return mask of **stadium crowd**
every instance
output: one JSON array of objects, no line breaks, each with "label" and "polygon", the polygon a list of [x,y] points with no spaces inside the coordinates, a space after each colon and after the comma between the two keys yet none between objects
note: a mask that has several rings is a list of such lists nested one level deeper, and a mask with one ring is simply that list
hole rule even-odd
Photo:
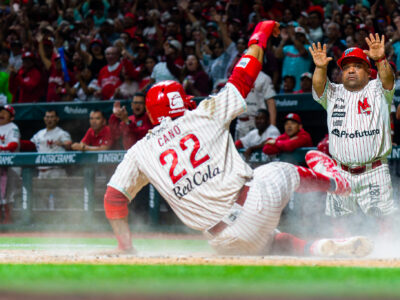
[{"label": "stadium crowd", "polygon": [[[327,44],[329,56],[337,60],[346,48],[357,45],[363,49],[367,47],[364,39],[369,32],[383,34],[386,38],[387,57],[394,68],[400,65],[400,15],[399,4],[394,0],[359,1],[347,0],[312,1],[286,0],[281,1],[265,0],[244,1],[238,0],[205,1],[189,0],[120,1],[116,0],[63,1],[59,0],[37,1],[24,0],[20,1],[2,1],[0,8],[0,92],[3,103],[106,100],[111,99],[130,99],[137,92],[146,92],[152,83],[168,79],[180,81],[189,95],[204,96],[225,83],[233,67],[246,47],[246,42],[256,23],[263,19],[279,20],[282,33],[280,38],[272,38],[265,56],[264,73],[270,77],[277,93],[303,92],[308,84],[301,84],[307,72],[312,72],[314,67],[308,48],[312,43],[321,42]],[[328,74],[333,82],[340,81],[340,69],[331,63]]]}]

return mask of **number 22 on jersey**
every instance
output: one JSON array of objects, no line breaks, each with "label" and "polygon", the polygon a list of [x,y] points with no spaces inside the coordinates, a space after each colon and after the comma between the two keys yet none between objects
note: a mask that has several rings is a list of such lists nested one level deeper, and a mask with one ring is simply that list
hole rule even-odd
[{"label": "number 22 on jersey", "polygon": [[[200,147],[200,142],[196,135],[192,134],[188,134],[181,139],[179,143],[180,148],[184,151],[191,151],[190,156],[190,162],[193,168],[196,168],[205,162],[210,159],[208,154],[200,158],[196,158],[197,153]],[[178,157],[178,153],[173,149],[169,149],[161,153],[160,157],[160,161],[163,166],[167,165],[166,157],[171,156],[172,160],[171,164],[169,167],[169,175],[171,179],[173,184],[179,181],[182,177],[186,175],[187,173],[186,169],[183,169],[180,173],[176,174],[175,170],[177,167],[181,158]],[[190,140],[194,141],[193,142],[193,146],[189,149],[186,143]]]}]

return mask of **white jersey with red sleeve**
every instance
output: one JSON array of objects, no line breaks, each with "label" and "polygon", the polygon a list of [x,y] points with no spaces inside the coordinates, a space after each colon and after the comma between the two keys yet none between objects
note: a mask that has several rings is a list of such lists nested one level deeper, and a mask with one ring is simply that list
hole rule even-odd
[{"label": "white jersey with red sleeve", "polygon": [[323,94],[319,99],[313,88],[313,98],[327,110],[327,120],[329,135],[329,151],[334,158],[341,163],[350,166],[359,166],[385,157],[390,154],[392,145],[391,139],[390,114],[390,109],[394,93],[394,88],[390,91],[383,88],[381,81],[379,78],[370,81],[362,90],[355,92],[349,91],[344,88],[343,84],[336,84],[332,83],[328,80]]},{"label": "white jersey with red sleeve", "polygon": [[[11,122],[4,125],[0,126],[0,146],[2,147],[6,147],[9,143],[14,142],[18,144],[19,147],[20,141],[20,132],[18,127],[15,123]],[[10,152],[8,151],[3,151],[6,152]]]},{"label": "white jersey with red sleeve", "polygon": [[181,220],[188,226],[197,230],[204,230],[220,221],[229,211],[243,185],[252,177],[253,171],[242,159],[238,153],[228,130],[231,120],[246,110],[246,104],[242,96],[233,84],[228,83],[225,88],[218,93],[201,102],[196,110],[185,112],[184,116],[174,120],[166,118],[128,151],[123,160],[110,180],[108,185],[122,192],[131,201],[140,189],[149,182],[156,188]]}]

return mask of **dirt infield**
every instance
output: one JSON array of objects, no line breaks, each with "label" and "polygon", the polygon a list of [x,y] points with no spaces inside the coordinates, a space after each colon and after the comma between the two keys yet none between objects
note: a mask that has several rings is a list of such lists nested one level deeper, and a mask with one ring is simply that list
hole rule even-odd
[{"label": "dirt infield", "polygon": [[[32,263],[77,264],[81,263],[90,264],[125,264],[130,265],[139,264],[150,265],[154,264],[195,265],[228,265],[271,266],[340,266],[363,267],[385,267],[396,268],[400,267],[400,258],[378,258],[372,254],[370,257],[357,259],[300,257],[274,256],[219,256],[212,252],[206,253],[201,253],[167,254],[155,251],[151,253],[140,253],[137,255],[126,255],[104,254],[104,251],[91,249],[57,249],[35,250],[16,250],[6,249],[0,251],[0,264],[13,263],[17,264],[28,263]],[[56,238],[113,238],[112,233],[4,233],[0,235],[1,237],[33,237]],[[200,240],[205,239],[200,235],[173,234],[155,233],[147,233],[145,234],[135,234],[134,239],[142,238],[153,239],[198,239]]]}]

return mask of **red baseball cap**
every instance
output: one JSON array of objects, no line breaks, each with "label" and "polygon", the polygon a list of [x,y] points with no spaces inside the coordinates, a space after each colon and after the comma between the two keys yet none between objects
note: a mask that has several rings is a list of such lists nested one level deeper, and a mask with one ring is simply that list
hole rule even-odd
[{"label": "red baseball cap", "polygon": [[0,106],[0,111],[4,109],[5,110],[9,112],[12,117],[16,116],[15,115],[15,111],[14,108],[10,105],[3,105],[5,106]]},{"label": "red baseball cap", "polygon": [[337,65],[341,68],[339,69],[343,69],[342,66],[344,62],[344,60],[352,59],[356,59],[361,60],[365,62],[369,65],[369,68],[372,68],[370,61],[368,57],[363,51],[361,48],[355,47],[351,47],[353,48],[349,48],[344,51],[341,57],[337,62]]},{"label": "red baseball cap", "polygon": [[35,58],[35,54],[33,52],[27,51],[22,54],[22,59],[27,58]]},{"label": "red baseball cap", "polygon": [[302,124],[302,123],[301,119],[299,115],[295,113],[289,113],[289,114],[285,116],[285,121],[288,120],[293,120],[300,124]]}]

